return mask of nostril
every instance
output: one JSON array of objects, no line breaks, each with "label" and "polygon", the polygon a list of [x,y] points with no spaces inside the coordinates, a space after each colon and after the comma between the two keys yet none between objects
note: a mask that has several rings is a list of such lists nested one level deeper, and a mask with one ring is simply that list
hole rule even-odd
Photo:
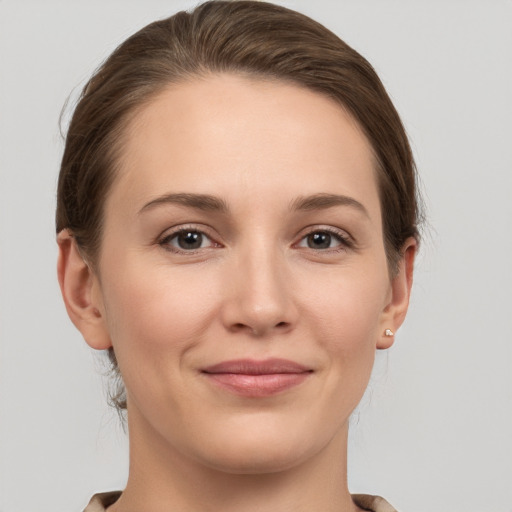
[{"label": "nostril", "polygon": [[[258,335],[264,334],[268,329],[263,326],[252,326],[249,324],[245,324],[241,322],[237,322],[239,323],[234,323],[231,327],[232,332],[238,332],[246,330],[251,331],[253,334]],[[280,330],[288,328],[290,324],[286,321],[282,321],[274,325],[274,329],[280,329]]]}]

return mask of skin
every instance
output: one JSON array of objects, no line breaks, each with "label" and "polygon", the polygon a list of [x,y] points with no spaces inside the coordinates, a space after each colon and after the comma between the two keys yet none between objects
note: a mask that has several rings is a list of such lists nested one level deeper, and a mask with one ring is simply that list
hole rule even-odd
[{"label": "skin", "polygon": [[[127,390],[130,439],[130,477],[121,499],[108,509],[115,512],[150,511],[356,511],[346,485],[347,420],[367,387],[376,349],[387,349],[394,340],[383,333],[388,328],[395,332],[404,320],[409,299],[416,242],[408,239],[398,273],[390,276],[384,248],[381,212],[371,147],[353,119],[334,101],[298,86],[231,75],[215,75],[168,87],[137,114],[127,128],[120,170],[106,203],[103,238],[96,273],[84,262],[67,230],[59,234],[59,278],[68,314],[94,349],[114,348]],[[271,357],[286,358],[312,370],[301,384],[266,397],[243,397],[216,386],[201,370],[222,361],[244,358],[259,360]],[[200,247],[191,251],[175,233],[180,228],[204,233]],[[189,201],[192,194],[213,196],[209,203]],[[311,232],[328,240],[320,249],[312,241]],[[326,194],[344,196],[343,201],[321,203]],[[226,211],[213,208],[220,201]]]}]

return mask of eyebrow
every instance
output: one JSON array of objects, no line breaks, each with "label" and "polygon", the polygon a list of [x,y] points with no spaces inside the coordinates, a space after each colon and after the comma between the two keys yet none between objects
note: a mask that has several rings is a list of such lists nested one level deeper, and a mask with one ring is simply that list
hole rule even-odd
[{"label": "eyebrow", "polygon": [[145,204],[138,213],[140,214],[161,205],[168,204],[174,204],[181,205],[199,210],[212,212],[227,213],[229,209],[227,204],[224,200],[214,196],[206,194],[178,193],[170,193],[158,197]]},{"label": "eyebrow", "polygon": [[349,196],[323,193],[321,193],[308,196],[303,196],[299,197],[293,201],[290,206],[290,210],[301,211],[321,210],[339,206],[346,206],[354,208],[362,213],[367,217],[369,217],[369,213],[362,203]]},{"label": "eyebrow", "polygon": [[[229,208],[226,202],[222,199],[212,195],[206,194],[182,193],[170,193],[158,197],[145,204],[138,212],[140,214],[155,207],[167,204],[175,204],[203,211],[225,213],[229,213]],[[323,193],[319,193],[308,196],[300,196],[291,202],[289,209],[292,211],[304,211],[321,210],[339,206],[348,206],[354,208],[369,217],[368,212],[362,203],[349,196]]]}]

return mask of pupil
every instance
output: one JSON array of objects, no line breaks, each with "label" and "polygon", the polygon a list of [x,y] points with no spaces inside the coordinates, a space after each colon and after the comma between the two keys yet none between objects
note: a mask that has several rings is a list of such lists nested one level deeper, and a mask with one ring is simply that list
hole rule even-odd
[{"label": "pupil", "polygon": [[178,237],[178,243],[181,249],[196,249],[201,247],[202,243],[202,234],[197,232],[183,232]]},{"label": "pupil", "polygon": [[315,233],[310,235],[309,235],[307,240],[308,242],[308,247],[318,249],[325,249],[330,247],[331,241],[331,235],[327,233]]}]

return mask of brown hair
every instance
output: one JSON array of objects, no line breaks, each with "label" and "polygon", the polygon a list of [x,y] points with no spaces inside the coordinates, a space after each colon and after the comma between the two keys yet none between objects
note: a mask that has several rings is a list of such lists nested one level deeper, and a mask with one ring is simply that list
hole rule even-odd
[{"label": "brown hair", "polygon": [[[117,157],[122,150],[123,132],[130,118],[155,95],[170,84],[207,74],[229,72],[292,82],[326,95],[339,103],[352,114],[369,140],[375,154],[387,257],[392,273],[396,270],[403,245],[408,237],[419,238],[417,225],[419,215],[415,167],[408,139],[398,114],[372,66],[359,54],[322,25],[297,12],[265,2],[240,0],[230,1],[213,0],[202,4],[190,12],[182,11],[169,18],[149,24],[121,44],[94,74],[84,88],[71,120],[67,135],[58,184],[56,223],[57,233],[68,227],[82,252],[93,267],[101,244],[103,204],[115,178]],[[127,407],[121,382],[113,401],[120,408]],[[110,356],[115,372],[118,365],[111,349]]]}]

